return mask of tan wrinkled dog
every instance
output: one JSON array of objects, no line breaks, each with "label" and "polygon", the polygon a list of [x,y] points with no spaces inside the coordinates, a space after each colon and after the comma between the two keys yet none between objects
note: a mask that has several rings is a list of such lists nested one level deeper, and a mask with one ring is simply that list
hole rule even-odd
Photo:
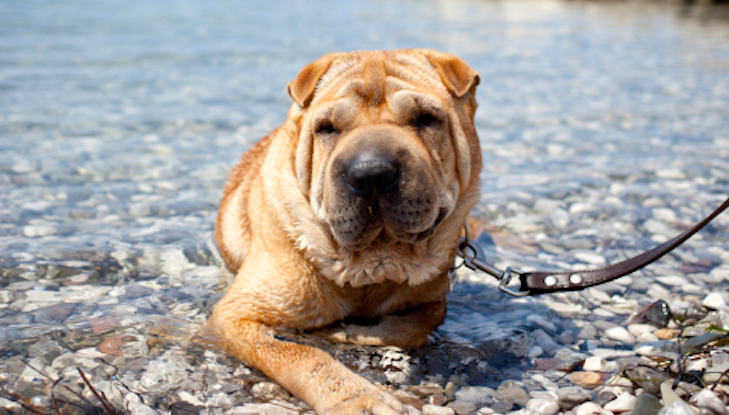
[{"label": "tan wrinkled dog", "polygon": [[285,122],[246,153],[228,179],[220,209],[215,233],[217,245],[229,268],[237,273],[235,281],[215,308],[210,322],[225,350],[259,369],[316,410],[317,414],[404,414],[403,404],[318,349],[274,338],[275,328],[321,329],[347,318],[369,319],[373,325],[344,324],[325,331],[333,341],[370,345],[422,346],[445,317],[448,269],[452,266],[459,235],[467,215],[479,198],[480,147],[473,120],[477,104],[474,95],[479,79],[477,73],[457,57],[429,50],[401,50],[328,54],[305,67],[287,87],[294,102]]}]

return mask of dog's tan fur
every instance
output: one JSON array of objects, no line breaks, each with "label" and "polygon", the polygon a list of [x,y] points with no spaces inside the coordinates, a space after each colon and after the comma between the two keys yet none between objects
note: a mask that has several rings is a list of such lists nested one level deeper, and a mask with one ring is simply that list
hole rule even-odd
[{"label": "dog's tan fur", "polygon": [[[334,341],[372,345],[423,346],[431,332],[444,320],[449,267],[453,264],[458,237],[466,217],[479,198],[480,147],[473,123],[478,75],[459,58],[427,49],[329,54],[306,66],[287,88],[294,102],[285,122],[246,153],[229,177],[222,200],[215,233],[217,245],[229,268],[238,276],[214,310],[210,323],[225,350],[266,373],[321,414],[403,414],[402,404],[319,349],[275,339],[274,328],[321,329]],[[399,157],[396,195],[373,195],[376,201],[365,202],[343,183],[339,171],[342,161],[355,156],[363,145]],[[373,325],[350,324],[331,329],[331,325],[348,317],[377,320]]]}]

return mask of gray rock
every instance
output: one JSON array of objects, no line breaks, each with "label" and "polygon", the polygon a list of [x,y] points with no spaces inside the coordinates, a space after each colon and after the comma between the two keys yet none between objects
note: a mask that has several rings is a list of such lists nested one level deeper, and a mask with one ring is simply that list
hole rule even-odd
[{"label": "gray rock", "polygon": [[492,389],[487,387],[465,386],[458,390],[455,394],[455,396],[458,402],[470,403],[478,407],[485,406],[493,402],[493,397],[496,392]]},{"label": "gray rock", "polygon": [[625,370],[625,375],[634,383],[639,387],[643,388],[646,392],[654,394],[660,393],[660,388],[662,383],[667,380],[665,375],[651,368],[643,366],[637,366],[639,367],[630,368]]},{"label": "gray rock", "polygon": [[617,395],[613,392],[609,390],[603,390],[598,393],[598,394],[596,398],[594,399],[594,403],[602,407],[609,402],[617,398]]},{"label": "gray rock", "polygon": [[632,414],[635,415],[657,415],[659,411],[664,407],[660,402],[660,400],[650,393],[643,393],[638,396]]},{"label": "gray rock", "polygon": [[447,404],[446,407],[452,409],[456,414],[461,415],[467,415],[471,413],[476,411],[478,409],[474,404],[467,402],[463,402],[455,401]]},{"label": "gray rock", "polygon": [[567,411],[584,402],[590,400],[590,395],[582,389],[577,387],[567,387],[563,388],[559,388],[556,392],[559,397],[559,405],[562,410]]}]

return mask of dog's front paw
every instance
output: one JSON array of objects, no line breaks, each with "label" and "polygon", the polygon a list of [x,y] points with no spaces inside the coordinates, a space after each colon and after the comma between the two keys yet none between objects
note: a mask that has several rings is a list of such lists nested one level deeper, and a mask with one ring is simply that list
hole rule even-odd
[{"label": "dog's front paw", "polygon": [[317,414],[324,415],[407,415],[409,412],[403,404],[398,400],[385,392],[380,390],[372,384],[368,389],[351,396],[340,402],[334,403],[318,411]]},{"label": "dog's front paw", "polygon": [[346,326],[343,325],[339,326],[334,326],[326,328],[316,330],[310,333],[325,339],[332,342],[337,343],[352,343],[349,339]]}]

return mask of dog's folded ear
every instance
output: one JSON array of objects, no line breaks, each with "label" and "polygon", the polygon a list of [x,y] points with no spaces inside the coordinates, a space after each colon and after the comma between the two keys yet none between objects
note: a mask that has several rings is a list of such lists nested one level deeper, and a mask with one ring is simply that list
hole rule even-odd
[{"label": "dog's folded ear", "polygon": [[444,84],[452,94],[459,98],[465,95],[479,84],[480,80],[478,73],[474,70],[463,60],[455,56],[430,50],[426,50],[424,54],[433,66],[437,69]]},{"label": "dog's folded ear", "polygon": [[292,99],[302,107],[308,106],[311,101],[317,85],[322,76],[326,73],[332,62],[341,54],[335,53],[330,53],[307,65],[300,71],[296,78],[287,85],[287,92]]}]

